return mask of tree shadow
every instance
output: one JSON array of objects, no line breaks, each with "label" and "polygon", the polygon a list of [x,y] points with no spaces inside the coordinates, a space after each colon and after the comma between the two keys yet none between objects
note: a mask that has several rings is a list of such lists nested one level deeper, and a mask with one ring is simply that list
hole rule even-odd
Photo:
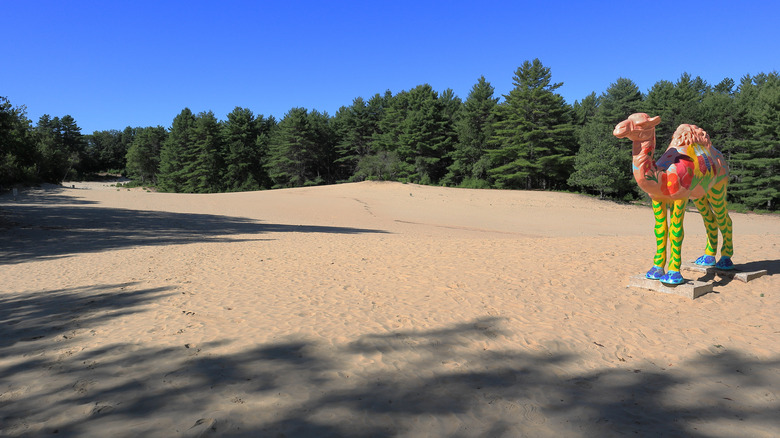
[{"label": "tree shadow", "polygon": [[[56,363],[54,359],[15,357],[13,369],[0,368],[0,388],[17,389],[14,397],[0,395],[0,433],[14,436],[57,433],[61,436],[115,435],[120,436],[248,436],[345,437],[436,436],[711,436],[715,424],[724,435],[777,431],[777,392],[779,359],[761,360],[728,350],[676,365],[675,369],[587,368],[571,366],[581,360],[577,355],[525,350],[490,350],[490,342],[508,334],[500,319],[485,318],[435,330],[361,335],[350,342],[334,346],[307,339],[288,339],[229,354],[211,352],[225,343],[156,348],[116,343],[99,350],[84,350]],[[51,382],[22,392],[16,383],[36,373]]]},{"label": "tree shadow", "polygon": [[15,201],[11,194],[7,193],[0,195],[0,200],[7,202],[13,200],[12,204],[19,204],[62,205],[93,205],[99,203],[96,201],[92,201],[67,195],[65,193],[73,194],[73,192],[84,189],[77,189],[67,188],[51,184],[46,184],[39,188],[30,188],[21,190]]},{"label": "tree shadow", "polygon": [[66,340],[72,337],[69,333],[136,312],[139,306],[156,299],[171,295],[171,287],[136,289],[137,282],[66,288],[55,290],[0,294],[0,349],[11,349],[15,352],[22,351],[19,347],[33,341],[52,339],[59,341]]},{"label": "tree shadow", "polygon": [[[15,205],[5,208],[7,227],[0,227],[0,264],[12,264],[31,260],[56,258],[75,253],[88,253],[139,246],[175,245],[199,242],[230,242],[246,240],[257,240],[256,235],[274,233],[335,233],[339,234],[384,233],[387,231],[346,227],[274,224],[266,223],[247,218],[204,214],[178,213],[98,207],[87,207],[68,205],[51,206],[31,205]],[[242,239],[234,237],[239,235],[250,235]]]}]

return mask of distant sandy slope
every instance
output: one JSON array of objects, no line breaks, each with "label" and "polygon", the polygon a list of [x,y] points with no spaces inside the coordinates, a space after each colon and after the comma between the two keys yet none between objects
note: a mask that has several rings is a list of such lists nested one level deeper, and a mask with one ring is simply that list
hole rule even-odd
[{"label": "distant sandy slope", "polygon": [[[400,184],[364,183],[274,191],[207,195],[162,194],[92,183],[67,183],[68,189],[25,190],[18,198],[0,197],[0,210],[11,227],[0,228],[0,435],[123,436],[616,436],[626,435],[773,436],[780,434],[780,315],[780,218],[733,213],[737,263],[752,269],[768,269],[771,274],[747,284],[719,280],[713,293],[693,300],[625,287],[629,276],[648,270],[654,253],[653,218],[650,209],[555,193],[452,189]],[[699,214],[687,213],[684,259],[698,257],[705,241]]]}]

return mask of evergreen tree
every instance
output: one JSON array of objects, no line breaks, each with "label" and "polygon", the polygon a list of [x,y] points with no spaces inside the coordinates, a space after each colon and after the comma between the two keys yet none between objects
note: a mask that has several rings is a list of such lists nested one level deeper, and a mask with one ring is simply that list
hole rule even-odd
[{"label": "evergreen tree", "polygon": [[[583,105],[578,109],[585,124],[578,133],[579,150],[575,158],[574,171],[568,179],[569,184],[588,191],[595,191],[601,197],[608,195],[622,197],[634,193],[635,184],[632,179],[631,168],[631,149],[611,135],[615,125],[633,113],[638,112],[642,105],[642,95],[635,83],[627,78],[618,78],[598,99],[590,98],[587,106],[596,105],[595,112]],[[589,111],[592,115],[588,116]]]},{"label": "evergreen tree", "polygon": [[585,126],[587,122],[594,118],[600,105],[600,102],[594,91],[581,101],[575,101],[572,108],[573,120],[573,125],[580,127]]},{"label": "evergreen tree", "polygon": [[59,183],[70,176],[75,178],[75,174],[71,175],[71,170],[78,166],[84,153],[86,143],[74,119],[69,115],[63,116],[61,119],[57,117],[51,118],[48,114],[44,114],[40,119],[34,131],[35,141],[38,158],[37,169],[37,176],[47,182]]},{"label": "evergreen tree", "polygon": [[[693,124],[701,126],[703,118],[702,103],[709,87],[704,80],[699,77],[693,78],[687,73],[683,73],[675,84],[668,81],[659,81],[650,90],[641,110],[652,116],[661,116],[662,123],[656,127],[656,135],[659,145],[671,141],[673,133],[680,124]],[[657,153],[662,153],[666,148],[657,147]]]},{"label": "evergreen tree", "polygon": [[132,142],[126,155],[126,168],[129,177],[144,184],[157,184],[156,177],[159,172],[160,156],[162,148],[168,134],[165,128],[161,126],[153,127],[137,128]]},{"label": "evergreen tree", "polygon": [[14,107],[6,97],[0,97],[0,187],[32,179],[34,174],[34,167],[38,158],[35,149],[32,136],[30,135],[31,123],[26,116],[26,111],[24,107]]},{"label": "evergreen tree", "polygon": [[376,94],[365,104],[365,110],[358,109],[356,114],[351,113],[344,119],[353,125],[340,132],[347,134],[340,136],[339,150],[341,157],[339,163],[355,164],[349,179],[353,181],[359,181],[367,179],[375,179],[384,180],[396,178],[399,169],[397,155],[394,151],[396,144],[385,143],[390,136],[385,134],[385,130],[396,131],[399,123],[387,123],[392,118],[387,116],[387,111],[394,99],[388,90],[384,95]]},{"label": "evergreen tree", "polygon": [[222,179],[224,172],[224,163],[223,158],[224,154],[221,135],[221,126],[212,111],[200,112],[196,117],[193,132],[193,159],[183,166],[186,177],[183,191],[191,193],[216,193],[224,190]]},{"label": "evergreen tree", "polygon": [[754,77],[746,76],[742,81],[740,88],[739,105],[744,108],[747,116],[745,122],[747,136],[744,140],[736,142],[731,151],[730,168],[732,177],[729,189],[731,195],[739,202],[752,209],[759,208],[770,210],[777,210],[780,199],[780,76],[774,72],[770,74],[760,74]]},{"label": "evergreen tree", "polygon": [[561,95],[554,93],[563,83],[552,83],[550,69],[543,66],[539,59],[524,62],[517,70],[513,79],[515,87],[505,98],[505,102],[499,106],[499,120],[495,124],[494,142],[497,147],[488,151],[493,167],[488,173],[495,179],[496,187],[525,189],[540,188],[547,189],[565,187],[567,178],[573,166],[575,142],[570,110]]},{"label": "evergreen tree", "polygon": [[578,136],[580,148],[575,158],[574,170],[568,181],[570,185],[589,191],[596,191],[601,199],[606,195],[613,195],[630,192],[630,168],[623,165],[626,160],[625,156],[630,153],[618,147],[612,139],[612,130],[607,124],[590,121],[578,131]]},{"label": "evergreen tree", "polygon": [[384,110],[381,118],[378,124],[378,131],[372,140],[372,148],[374,152],[384,151],[391,152],[396,152],[400,142],[400,136],[402,132],[402,124],[406,117],[408,112],[409,102],[408,91],[402,91],[393,96],[388,90],[384,96]]},{"label": "evergreen tree", "polygon": [[360,97],[354,99],[351,107],[341,107],[333,119],[334,128],[340,141],[336,147],[340,156],[337,163],[343,169],[343,175],[350,177],[355,173],[359,161],[370,153],[373,136],[378,132],[379,114],[371,112],[367,103]]},{"label": "evergreen tree", "polygon": [[706,130],[716,147],[726,154],[730,143],[743,136],[742,121],[746,117],[743,110],[735,102],[734,79],[726,78],[706,93],[702,101],[699,118],[695,124]]},{"label": "evergreen tree", "polygon": [[237,107],[227,115],[227,120],[222,127],[222,134],[225,144],[225,174],[222,182],[228,191],[242,191],[257,190],[261,188],[266,179],[262,163],[265,157],[259,146],[263,115],[256,119],[252,111],[246,108]]},{"label": "evergreen tree", "polygon": [[168,136],[163,144],[160,153],[160,172],[157,177],[159,190],[167,192],[183,192],[189,176],[184,169],[194,160],[194,150],[195,136],[194,132],[196,119],[189,108],[185,108],[180,114],[175,117]]},{"label": "evergreen tree", "polygon": [[126,156],[135,135],[135,129],[128,126],[124,131],[113,130],[101,131],[96,131],[92,134],[85,137],[87,143],[84,162],[86,162],[85,171],[91,173],[111,170],[121,172],[125,169],[126,163]]},{"label": "evergreen tree", "polygon": [[493,125],[495,121],[495,109],[499,99],[494,96],[494,87],[482,76],[472,88],[463,106],[462,116],[456,124],[457,140],[455,147],[451,155],[452,163],[445,178],[445,183],[451,185],[462,185],[472,187],[488,187],[487,172],[489,164],[485,154],[489,141],[493,134]]},{"label": "evergreen tree", "polygon": [[400,176],[403,180],[426,184],[436,183],[445,175],[448,162],[447,158],[454,147],[454,121],[445,114],[445,100],[441,100],[429,84],[416,87],[405,94],[404,99],[406,104],[398,128],[398,146],[396,150],[401,166]]},{"label": "evergreen tree", "polygon": [[268,173],[274,188],[298,187],[313,184],[316,177],[314,146],[309,122],[308,111],[304,108],[292,108],[279,123],[270,139],[269,148],[269,160],[267,165]]}]

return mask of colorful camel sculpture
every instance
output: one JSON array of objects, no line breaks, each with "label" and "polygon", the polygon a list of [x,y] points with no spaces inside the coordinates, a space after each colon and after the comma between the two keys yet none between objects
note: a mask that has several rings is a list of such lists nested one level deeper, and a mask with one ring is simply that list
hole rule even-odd
[{"label": "colorful camel sculpture", "polygon": [[[720,152],[712,146],[707,132],[694,125],[681,124],[675,132],[670,146],[657,162],[653,162],[655,147],[655,126],[660,123],[660,117],[650,117],[644,113],[636,113],[616,126],[612,134],[619,138],[627,138],[633,141],[633,175],[640,188],[650,196],[655,217],[655,232],[657,249],[652,268],[647,272],[646,277],[668,284],[679,284],[685,282],[680,273],[682,243],[684,238],[683,221],[688,200],[692,199],[702,216],[706,227],[707,241],[704,254],[694,262],[699,265],[714,266],[720,269],[733,269],[732,222],[728,213],[726,198],[728,179],[728,165]],[[716,264],[715,257],[718,242],[718,229],[722,235],[721,259]],[[671,238],[671,255],[667,272],[663,272],[667,259],[667,241]],[[670,211],[671,229],[667,225],[667,210]]]}]

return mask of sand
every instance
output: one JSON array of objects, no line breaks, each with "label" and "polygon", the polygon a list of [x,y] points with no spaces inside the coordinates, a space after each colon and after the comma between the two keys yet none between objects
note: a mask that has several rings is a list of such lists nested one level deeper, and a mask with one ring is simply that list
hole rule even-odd
[{"label": "sand", "polygon": [[[91,183],[23,190],[15,201],[10,193],[0,196],[0,436],[113,436],[426,437],[609,436],[776,437],[780,429],[780,217],[733,213],[737,265],[747,269],[768,269],[768,275],[747,283],[714,277],[714,292],[694,299],[626,287],[629,277],[650,268],[655,245],[651,209],[559,193],[452,189],[392,183],[367,182],[324,187],[212,195],[164,194]],[[704,227],[698,213],[688,211],[683,259],[694,260],[705,245]],[[683,272],[687,278],[698,279],[702,274]]]}]

